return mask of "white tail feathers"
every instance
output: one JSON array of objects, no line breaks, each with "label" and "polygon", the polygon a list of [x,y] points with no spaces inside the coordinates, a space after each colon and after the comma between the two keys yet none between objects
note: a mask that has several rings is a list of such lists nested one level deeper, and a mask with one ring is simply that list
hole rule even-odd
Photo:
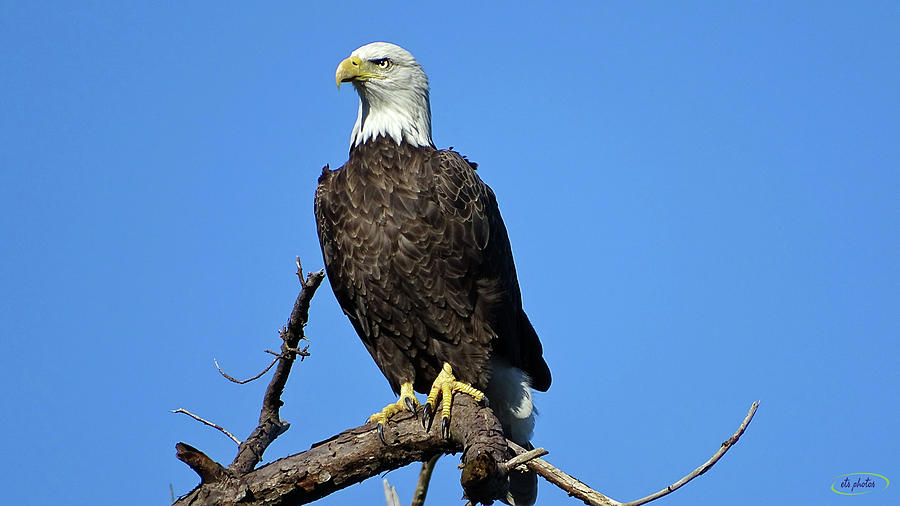
[{"label": "white tail feathers", "polygon": [[503,361],[494,359],[492,363],[493,367],[491,379],[485,392],[489,400],[491,408],[502,424],[507,437],[521,445],[527,444],[532,436],[535,422],[530,380],[527,374],[519,368],[514,367]]},{"label": "white tail feathers", "polygon": [[[492,409],[499,420],[507,437],[523,447],[531,448],[530,440],[535,424],[535,410],[533,404],[530,379],[526,373],[504,361],[495,359],[492,363],[492,376],[485,393]],[[535,504],[537,493],[537,479],[535,474],[531,472],[524,473],[513,470],[510,474],[510,486],[508,495],[503,502],[516,506],[529,506]]]}]

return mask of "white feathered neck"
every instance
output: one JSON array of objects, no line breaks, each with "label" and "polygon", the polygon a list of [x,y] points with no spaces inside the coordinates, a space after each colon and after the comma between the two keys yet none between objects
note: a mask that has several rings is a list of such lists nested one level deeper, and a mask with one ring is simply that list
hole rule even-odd
[{"label": "white feathered neck", "polygon": [[434,146],[431,135],[431,121],[428,80],[423,68],[407,50],[393,44],[381,42],[376,42],[360,47],[350,55],[357,56],[364,61],[387,59],[391,61],[391,67],[385,71],[383,78],[352,82],[360,97],[357,119],[351,135],[351,149],[379,136],[389,137],[399,144],[404,141],[413,146]]}]

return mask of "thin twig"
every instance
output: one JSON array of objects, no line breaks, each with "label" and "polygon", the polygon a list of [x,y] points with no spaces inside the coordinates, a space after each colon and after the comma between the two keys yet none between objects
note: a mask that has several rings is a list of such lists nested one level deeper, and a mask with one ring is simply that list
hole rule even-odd
[{"label": "thin twig", "polygon": [[[538,458],[534,458],[526,463],[528,468],[563,490],[571,496],[581,500],[586,504],[593,506],[622,506],[622,503],[614,500],[594,490],[579,480],[565,473],[551,465],[543,459]],[[526,450],[510,440],[507,440],[508,445],[518,454],[527,452]]]},{"label": "thin twig", "polygon": [[219,430],[239,445],[242,442],[239,440],[232,434],[222,427],[214,423],[208,421],[182,408],[179,408],[170,412],[175,413],[182,413],[187,415],[207,425]]},{"label": "thin twig", "polygon": [[[285,358],[284,352],[292,352],[301,357],[301,362],[306,357],[310,356],[308,349],[308,344],[303,350],[287,346],[283,346],[283,351],[280,353],[269,350],[263,350],[267,353],[274,355],[276,358],[260,373],[246,380],[239,380],[231,376],[223,371],[214,357],[214,362],[220,374],[227,379],[232,382],[240,384],[245,384],[260,378],[265,374],[277,363],[279,358]],[[284,340],[288,334],[286,326],[278,332]],[[305,336],[300,339],[306,339]]]},{"label": "thin twig", "polygon": [[[298,348],[292,348],[285,345],[282,352],[276,352],[272,350],[264,350],[265,352],[275,356],[278,358],[286,358],[285,353],[289,352],[300,356],[302,362],[305,357],[311,356],[308,351],[309,345],[305,346],[302,350]],[[302,339],[306,339],[305,337]]]},{"label": "thin twig", "polygon": [[441,455],[439,454],[432,456],[428,461],[423,462],[418,479],[411,504],[411,506],[422,506],[424,505],[430,482],[431,477],[437,461]]},{"label": "thin twig", "polygon": [[709,460],[681,479],[673,484],[655,493],[641,499],[627,503],[625,506],[638,506],[649,502],[669,494],[681,487],[708,470],[736,443],[744,432],[754,416],[759,405],[759,400],[752,404],[748,413],[735,433],[729,439],[722,443],[721,447]]},{"label": "thin twig", "polygon": [[527,471],[527,467],[523,465],[529,461],[542,456],[546,455],[550,452],[543,448],[535,448],[535,449],[527,451],[518,455],[504,463],[498,464],[504,472],[506,472],[517,467],[522,466],[521,471]]},{"label": "thin twig", "polygon": [[214,357],[214,362],[220,374],[227,379],[232,382],[240,384],[245,384],[260,378],[270,370],[277,362],[279,357],[276,357],[263,371],[256,375],[248,379],[244,380],[239,380],[229,375],[222,370],[218,363]]}]

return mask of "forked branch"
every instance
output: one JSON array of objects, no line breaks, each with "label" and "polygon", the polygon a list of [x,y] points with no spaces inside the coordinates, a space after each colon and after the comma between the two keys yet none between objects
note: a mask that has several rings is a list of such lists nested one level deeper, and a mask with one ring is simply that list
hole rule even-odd
[{"label": "forked branch", "polygon": [[[216,477],[220,479],[243,475],[252,470],[261,459],[264,451],[278,436],[288,429],[289,424],[280,419],[279,410],[282,402],[280,398],[295,358],[307,356],[306,351],[297,349],[300,340],[304,338],[304,328],[308,319],[308,312],[311,299],[324,278],[324,271],[309,273],[304,279],[298,256],[297,261],[297,274],[300,279],[302,287],[295,302],[287,324],[280,333],[283,340],[281,352],[276,359],[278,365],[265,393],[257,427],[245,441],[241,442],[227,431],[213,423],[202,419],[182,409],[173,412],[182,412],[220,430],[239,444],[237,455],[225,474],[219,473],[210,473],[209,458],[199,450],[183,443],[176,445],[178,449],[176,456],[197,472],[202,478],[206,475],[206,482]],[[220,368],[219,372],[228,377]],[[228,378],[239,383],[242,381]]]},{"label": "forked branch", "polygon": [[[302,452],[254,469],[268,446],[290,426],[279,417],[282,394],[293,363],[297,356],[308,356],[307,352],[298,348],[308,316],[310,300],[324,278],[324,272],[309,273],[304,279],[298,257],[297,266],[302,288],[296,300],[288,323],[281,332],[283,342],[276,360],[278,365],[266,391],[257,427],[245,441],[239,443],[238,455],[227,469],[188,444],[176,444],[177,457],[197,472],[201,479],[200,485],[174,503],[194,506],[226,504],[281,506],[305,504],[382,472],[401,467],[415,461],[429,462],[423,471],[417,500],[421,502],[427,489],[427,479],[437,455],[462,452],[463,469],[461,483],[471,503],[488,502],[506,494],[506,474],[512,469],[525,466],[586,504],[605,506],[640,506],[671,493],[712,467],[741,437],[755,414],[759,402],[754,403],[738,429],[709,460],[680,480],[656,493],[629,503],[618,502],[596,491],[538,457],[546,453],[543,449],[528,451],[505,439],[500,425],[490,408],[479,405],[468,396],[457,396],[454,400],[449,439],[441,437],[439,429],[424,431],[417,416],[407,413],[394,416],[385,427],[386,445],[379,440],[373,423],[345,431]],[[184,410],[175,410],[187,414],[236,438],[220,427]]]},{"label": "forked branch", "polygon": [[[324,271],[309,273],[306,279],[301,281],[302,288],[295,302],[286,328],[281,332],[282,340],[282,352],[275,371],[265,393],[257,427],[245,441],[240,444],[238,453],[228,470],[240,475],[248,473],[260,462],[264,451],[277,437],[289,428],[289,424],[280,419],[279,411],[282,404],[281,397],[295,359],[298,354],[296,350],[300,340],[304,338],[304,328],[308,320],[309,305],[314,294],[324,278]],[[299,256],[297,261],[298,277],[302,272]]]}]

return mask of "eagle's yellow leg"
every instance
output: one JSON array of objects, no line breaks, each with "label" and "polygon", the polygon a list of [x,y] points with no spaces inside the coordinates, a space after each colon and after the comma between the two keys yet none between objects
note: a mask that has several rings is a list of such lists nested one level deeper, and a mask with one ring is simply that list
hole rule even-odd
[{"label": "eagle's yellow leg", "polygon": [[401,385],[401,392],[398,401],[388,405],[382,410],[370,416],[368,422],[377,422],[377,432],[382,442],[386,444],[383,429],[385,423],[394,415],[402,410],[407,409],[415,414],[416,408],[419,404],[414,392],[412,382],[406,382]]},{"label": "eagle's yellow leg", "polygon": [[470,385],[456,380],[453,374],[450,364],[445,362],[441,371],[434,382],[427,399],[423,419],[423,425],[427,428],[430,424],[430,420],[434,414],[437,398],[441,396],[441,433],[443,437],[448,438],[450,434],[449,422],[450,418],[453,394],[457,392],[463,393],[469,395],[479,402],[484,398],[484,393]]}]

